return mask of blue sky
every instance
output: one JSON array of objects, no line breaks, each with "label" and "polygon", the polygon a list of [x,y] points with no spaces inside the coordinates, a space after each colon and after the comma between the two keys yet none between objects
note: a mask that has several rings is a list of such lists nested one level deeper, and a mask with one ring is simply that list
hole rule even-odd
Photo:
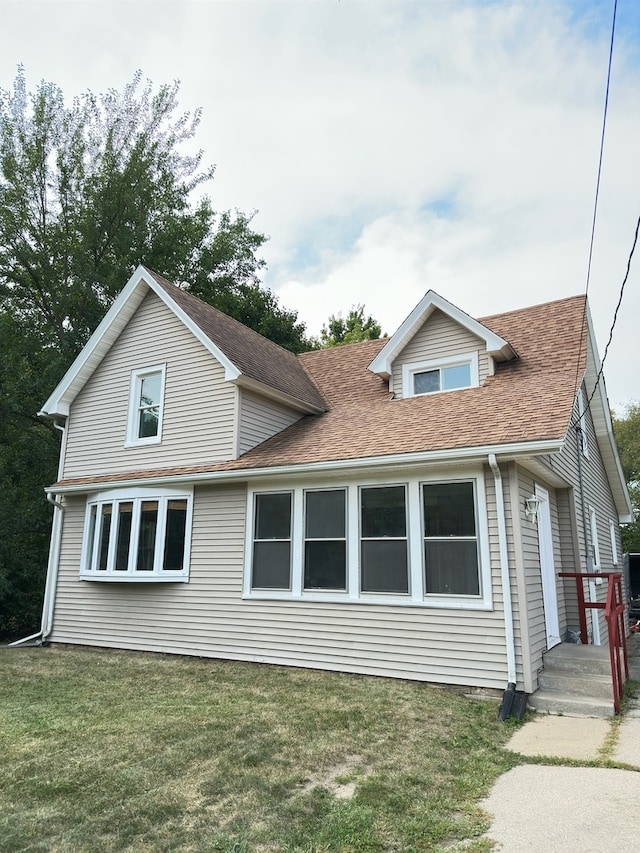
[{"label": "blue sky", "polygon": [[[209,192],[218,209],[257,210],[254,225],[269,235],[266,282],[315,334],[329,315],[362,303],[391,333],[430,287],[475,317],[584,292],[606,77],[613,0],[469,2],[454,0],[262,0],[233,2],[133,0],[127,2],[0,0],[0,87],[9,88],[21,62],[32,86],[41,78],[59,83],[66,95],[124,87],[137,69],[157,84],[179,79],[184,110],[204,109],[197,142],[217,171]],[[640,207],[640,109],[640,4],[635,0],[619,0],[599,212],[589,296],[599,347],[604,350]],[[605,372],[611,404],[618,407],[639,398],[637,320],[640,315],[639,271],[633,268]]]}]

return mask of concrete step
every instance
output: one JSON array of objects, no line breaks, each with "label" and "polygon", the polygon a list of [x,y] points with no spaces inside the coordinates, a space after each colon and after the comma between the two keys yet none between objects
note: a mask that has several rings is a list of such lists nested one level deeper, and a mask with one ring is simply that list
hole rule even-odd
[{"label": "concrete step", "polygon": [[584,697],[591,697],[613,702],[613,691],[611,675],[593,674],[572,674],[563,670],[557,671],[546,669],[538,675],[539,687],[542,689]]},{"label": "concrete step", "polygon": [[544,654],[544,671],[563,671],[572,674],[580,673],[610,675],[610,665],[609,650],[607,646],[598,646],[561,643]]},{"label": "concrete step", "polygon": [[608,701],[580,696],[559,691],[540,688],[535,693],[530,695],[528,701],[529,706],[537,712],[569,716],[610,718],[614,716],[614,707],[612,698]]}]

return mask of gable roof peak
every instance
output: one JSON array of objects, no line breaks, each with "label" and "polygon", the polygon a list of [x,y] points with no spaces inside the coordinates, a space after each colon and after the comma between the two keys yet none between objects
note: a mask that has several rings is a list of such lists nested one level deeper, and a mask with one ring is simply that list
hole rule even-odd
[{"label": "gable roof peak", "polygon": [[395,358],[406,346],[435,310],[439,310],[454,321],[484,341],[491,356],[498,361],[507,361],[515,358],[517,354],[508,341],[501,337],[433,290],[429,289],[420,301],[402,323],[367,369],[385,378],[390,377],[392,363]]}]

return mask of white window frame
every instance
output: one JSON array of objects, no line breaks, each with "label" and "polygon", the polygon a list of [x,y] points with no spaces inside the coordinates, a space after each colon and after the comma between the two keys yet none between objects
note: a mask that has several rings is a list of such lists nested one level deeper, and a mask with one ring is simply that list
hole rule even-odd
[{"label": "white window frame", "polygon": [[[352,603],[366,605],[385,605],[464,610],[492,610],[491,562],[488,537],[484,473],[480,467],[457,469],[444,478],[441,473],[431,477],[409,476],[399,481],[398,477],[363,477],[356,480],[324,480],[303,485],[287,482],[286,486],[269,480],[254,483],[247,491],[243,599],[292,600]],[[476,513],[480,592],[479,596],[425,594],[422,485],[426,483],[448,483],[473,481]],[[360,491],[361,487],[394,486],[406,486],[407,540],[409,593],[360,593]],[[347,590],[304,589],[304,508],[305,492],[323,490],[346,490],[347,518]],[[287,491],[292,494],[291,586],[289,590],[251,588],[255,494]]]},{"label": "white window frame", "polygon": [[[598,533],[597,513],[595,507],[589,507],[590,529],[590,543],[592,566],[592,572],[599,573],[602,571],[601,566]],[[596,577],[595,584],[602,584],[602,579]]]},{"label": "white window frame", "polygon": [[[324,486],[319,488],[310,487],[303,490],[302,548],[302,589],[307,593],[330,592],[344,596],[348,589],[349,581],[349,530],[348,503],[349,493],[346,487],[338,487]],[[325,539],[324,541],[337,542],[344,542],[345,552],[345,584],[343,588],[335,589],[316,587],[305,587],[306,556],[306,546],[308,542],[316,542],[324,540],[307,536],[307,499],[309,494],[315,494],[321,492],[344,492],[344,529],[345,533],[344,537],[334,537]]]},{"label": "white window frame", "polygon": [[[455,356],[405,364],[402,367],[403,397],[429,396],[433,394],[446,393],[479,386],[479,369],[478,352],[474,351]],[[464,388],[448,389],[441,389],[432,392],[418,393],[414,392],[414,374],[454,367],[469,365],[470,371],[470,384]]]},{"label": "white window frame", "polygon": [[[162,440],[166,370],[166,363],[145,368],[133,370],[131,373],[128,412],[127,429],[125,447],[136,447],[149,445],[160,444]],[[139,424],[140,398],[143,379],[153,375],[160,375],[160,399],[158,405],[159,410],[158,429],[155,436],[139,437]]]},{"label": "white window frame", "polygon": [[[183,582],[189,579],[193,509],[193,489],[156,489],[139,488],[110,490],[89,497],[86,506],[80,574],[81,579],[94,581],[121,582]],[[176,500],[186,500],[185,540],[182,570],[170,570],[162,568],[165,540],[168,503]],[[155,542],[153,570],[136,570],[133,558],[136,553],[140,529],[140,517],[142,502],[158,501],[158,517]],[[129,546],[129,564],[126,570],[115,570],[117,527],[115,521],[118,505],[133,503],[131,536]],[[99,524],[102,508],[111,504],[112,521],[110,529],[106,570],[97,569],[100,546],[100,533]],[[95,524],[92,529],[92,515],[95,508],[96,517]]]}]

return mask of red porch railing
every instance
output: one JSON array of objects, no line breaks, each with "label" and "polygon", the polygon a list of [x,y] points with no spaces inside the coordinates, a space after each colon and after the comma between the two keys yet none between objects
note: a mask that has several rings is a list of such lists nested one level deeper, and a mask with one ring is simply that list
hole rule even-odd
[{"label": "red porch railing", "polygon": [[[608,631],[608,640],[615,714],[619,713],[625,682],[629,677],[629,671],[624,617],[625,611],[622,589],[622,574],[614,572],[610,573],[559,573],[559,577],[575,578],[579,610],[580,629],[582,644],[588,644],[586,609],[603,609]],[[608,584],[606,602],[592,602],[585,599],[584,580],[606,579]]]}]

